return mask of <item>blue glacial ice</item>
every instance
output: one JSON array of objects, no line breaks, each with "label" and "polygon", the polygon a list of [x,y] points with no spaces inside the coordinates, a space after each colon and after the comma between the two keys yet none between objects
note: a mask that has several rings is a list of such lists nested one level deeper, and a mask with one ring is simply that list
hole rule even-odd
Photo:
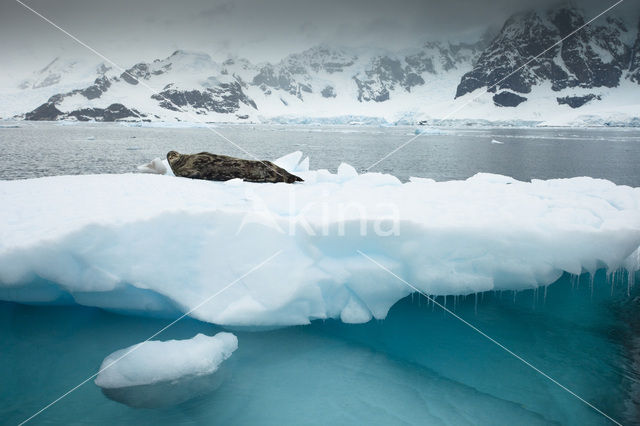
[{"label": "blue glacial ice", "polygon": [[336,172],[309,169],[309,161],[298,152],[279,159],[277,163],[306,180],[297,185],[199,181],[154,174],[63,176],[0,182],[0,300],[30,303],[72,303],[124,312],[167,317],[193,310],[207,296],[223,291],[212,300],[189,314],[196,319],[220,325],[262,327],[308,324],[311,320],[335,318],[352,324],[385,318],[391,306],[414,291],[389,273],[395,274],[429,295],[467,295],[490,290],[522,290],[548,286],[566,273],[575,275],[623,269],[632,277],[639,265],[640,227],[640,190],[589,177],[526,182],[499,175],[479,174],[464,181],[439,182],[416,178],[404,183],[389,174],[360,173],[345,163]]}]

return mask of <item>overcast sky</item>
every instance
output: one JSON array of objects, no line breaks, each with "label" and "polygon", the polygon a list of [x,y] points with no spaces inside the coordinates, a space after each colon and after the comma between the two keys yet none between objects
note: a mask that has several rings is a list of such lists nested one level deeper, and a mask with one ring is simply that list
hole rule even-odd
[{"label": "overcast sky", "polygon": [[[322,42],[338,45],[368,46],[396,49],[418,45],[428,39],[462,39],[475,37],[489,26],[500,26],[510,14],[534,7],[540,7],[552,2],[544,0],[313,0],[22,0],[37,11],[121,65],[128,66],[136,62],[165,57],[178,48],[205,51],[217,59],[223,59],[230,53],[247,57],[253,61],[277,60],[289,53],[296,52]],[[90,52],[13,0],[0,0],[0,35],[3,46],[3,73],[14,73],[41,67],[60,54],[67,56],[88,56]],[[580,5],[594,15],[615,0],[579,0]],[[640,5],[640,0],[626,0],[623,7]]]}]

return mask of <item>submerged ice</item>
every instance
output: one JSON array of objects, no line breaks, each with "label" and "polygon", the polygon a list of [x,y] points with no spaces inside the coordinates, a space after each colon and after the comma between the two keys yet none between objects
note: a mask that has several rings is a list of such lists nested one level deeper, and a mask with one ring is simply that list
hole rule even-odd
[{"label": "submerged ice", "polygon": [[[640,241],[640,190],[589,177],[523,182],[501,175],[478,174],[464,181],[437,182],[417,177],[404,183],[390,174],[359,173],[348,164],[339,165],[337,173],[309,169],[309,159],[295,152],[275,162],[306,181],[295,185],[197,181],[156,174],[66,176],[0,182],[0,299],[31,303],[74,303],[119,311],[163,315],[190,311],[210,295],[220,294],[190,314],[197,319],[222,325],[261,326],[305,324],[314,319],[338,318],[345,322],[358,323],[385,316],[392,305],[414,291],[390,272],[426,293],[436,295],[463,295],[490,290],[519,290],[548,285],[564,274],[595,273],[598,269],[637,271]],[[162,170],[158,161],[149,169]]]}]

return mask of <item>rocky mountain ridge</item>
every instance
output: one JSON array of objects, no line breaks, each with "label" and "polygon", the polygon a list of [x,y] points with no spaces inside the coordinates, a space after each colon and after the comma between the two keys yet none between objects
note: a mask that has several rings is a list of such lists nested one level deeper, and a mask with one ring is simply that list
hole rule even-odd
[{"label": "rocky mountain ridge", "polygon": [[[277,63],[252,64],[248,59],[233,57],[217,63],[208,54],[178,50],[165,59],[138,63],[123,72],[102,64],[95,70],[95,80],[91,84],[54,94],[21,116],[28,120],[52,120],[67,119],[105,121],[265,121],[271,117],[294,116],[379,116],[389,121],[406,119],[418,121],[439,116],[456,104],[488,91],[488,101],[472,103],[466,115],[520,117],[506,110],[522,111],[523,119],[545,118],[537,110],[569,111],[573,109],[594,111],[594,105],[604,105],[614,110],[619,93],[626,94],[630,88],[640,94],[640,19],[636,28],[631,28],[618,18],[607,15],[561,42],[559,41],[586,23],[587,18],[577,8],[563,7],[545,11],[531,11],[511,16],[498,33],[470,43],[426,42],[420,48],[398,52],[339,48],[322,45],[288,56]],[[21,83],[23,93],[57,87],[64,79],[65,65],[57,59],[38,73],[38,78]],[[633,108],[633,101],[625,101],[625,107]],[[540,58],[527,62],[542,52]]]}]

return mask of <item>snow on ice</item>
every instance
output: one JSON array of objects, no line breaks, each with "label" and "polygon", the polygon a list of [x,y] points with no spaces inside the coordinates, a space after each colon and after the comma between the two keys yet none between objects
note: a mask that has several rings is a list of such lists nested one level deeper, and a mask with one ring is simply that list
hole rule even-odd
[{"label": "snow on ice", "polygon": [[504,176],[480,173],[464,181],[439,182],[417,177],[404,184],[391,174],[361,173],[343,163],[336,172],[309,169],[309,159],[297,151],[275,162],[306,181],[300,184],[259,184],[233,180],[225,182],[198,181],[157,174],[63,176],[0,182],[0,299],[30,303],[73,303],[138,314],[170,315],[191,310],[205,298],[236,282],[190,316],[220,325],[265,326],[305,324],[314,319],[336,318],[355,323],[385,317],[391,305],[412,292],[410,288],[360,254],[359,250],[426,293],[437,295],[461,295],[490,290],[519,290],[552,284],[564,273],[594,272],[599,269],[637,271],[639,262],[640,230],[640,190],[589,177],[523,182]]},{"label": "snow on ice", "polygon": [[227,376],[226,372],[221,370],[222,365],[238,347],[238,341],[235,335],[224,331],[213,336],[199,334],[188,340],[147,341],[119,350],[107,356],[104,360],[95,381],[106,396],[116,401],[135,407],[143,407],[150,408],[174,405],[210,392],[218,388]]},{"label": "snow on ice", "polygon": [[221,364],[232,355],[238,346],[238,340],[232,333],[222,332],[211,337],[200,333],[188,340],[150,341],[137,344],[117,351],[109,355],[104,359],[94,383],[103,388],[118,388],[134,386],[155,384],[160,382],[173,381],[189,376],[198,376],[211,374],[218,370]]}]

